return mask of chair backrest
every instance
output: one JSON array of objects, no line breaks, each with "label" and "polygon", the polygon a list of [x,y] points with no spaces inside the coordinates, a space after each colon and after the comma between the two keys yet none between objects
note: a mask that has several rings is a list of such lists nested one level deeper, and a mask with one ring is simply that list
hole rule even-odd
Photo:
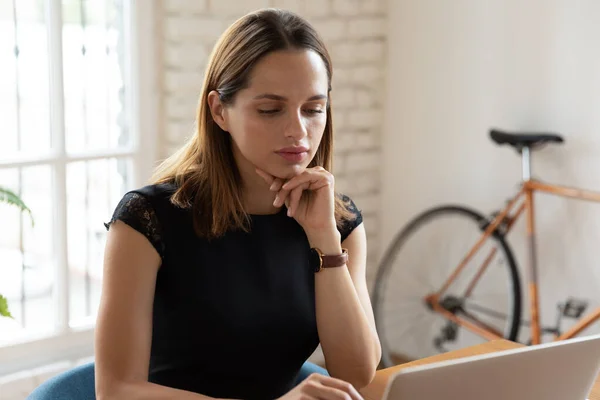
[{"label": "chair backrest", "polygon": [[64,372],[50,379],[43,383],[38,387],[28,396],[26,400],[95,400],[95,388],[94,367],[94,363],[89,363]]}]

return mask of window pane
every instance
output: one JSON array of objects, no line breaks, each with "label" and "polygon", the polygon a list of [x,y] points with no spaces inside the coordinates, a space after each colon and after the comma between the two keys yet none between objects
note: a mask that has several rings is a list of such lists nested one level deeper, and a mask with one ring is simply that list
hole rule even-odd
[{"label": "window pane", "polygon": [[45,2],[41,0],[24,0],[14,1],[0,0],[0,62],[0,120],[2,124],[0,158],[9,156],[14,157],[20,152],[35,153],[45,153],[49,151],[51,143],[49,112],[49,65]]},{"label": "window pane", "polygon": [[34,227],[26,214],[22,215],[16,207],[0,204],[0,220],[2,224],[0,231],[0,260],[2,260],[0,275],[0,293],[8,298],[9,308],[16,321],[0,317],[0,345],[30,336],[36,336],[54,331],[54,305],[52,295],[54,284],[53,243],[53,230],[52,178],[50,166],[37,166],[25,168],[0,170],[0,186],[20,194],[26,205],[33,211]]},{"label": "window pane", "polygon": [[100,294],[104,251],[106,235],[106,230],[103,223],[108,222],[116,205],[124,193],[130,188],[131,166],[131,161],[126,159],[107,159],[101,160],[72,163],[67,168],[68,230],[69,265],[70,273],[70,322],[78,325],[85,317],[96,316]]},{"label": "window pane", "polygon": [[66,142],[68,152],[103,149],[129,146],[129,122],[126,104],[126,91],[130,89],[124,86],[124,38],[122,1],[108,0],[63,0],[63,48]]}]

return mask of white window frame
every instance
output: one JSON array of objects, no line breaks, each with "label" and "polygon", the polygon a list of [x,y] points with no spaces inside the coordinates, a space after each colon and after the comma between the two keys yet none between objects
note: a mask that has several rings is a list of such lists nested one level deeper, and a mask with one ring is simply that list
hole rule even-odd
[{"label": "white window frame", "polygon": [[95,318],[91,318],[83,325],[76,327],[69,326],[69,289],[67,248],[66,163],[114,157],[131,157],[133,161],[133,187],[139,187],[146,183],[158,158],[158,140],[160,120],[159,101],[160,90],[155,41],[157,37],[155,8],[157,0],[124,0],[124,16],[128,22],[125,26],[125,52],[131,56],[125,60],[125,81],[131,85],[129,103],[132,113],[132,145],[126,150],[97,151],[68,154],[65,147],[65,128],[64,117],[62,55],[62,27],[61,0],[47,0],[50,73],[50,99],[51,132],[55,149],[48,155],[26,159],[0,160],[0,167],[5,168],[24,167],[34,165],[52,165],[55,182],[52,195],[56,211],[54,218],[54,253],[57,267],[53,299],[56,311],[56,331],[51,335],[6,346],[0,348],[0,377],[20,371],[27,370],[66,360],[76,360],[93,356]]}]

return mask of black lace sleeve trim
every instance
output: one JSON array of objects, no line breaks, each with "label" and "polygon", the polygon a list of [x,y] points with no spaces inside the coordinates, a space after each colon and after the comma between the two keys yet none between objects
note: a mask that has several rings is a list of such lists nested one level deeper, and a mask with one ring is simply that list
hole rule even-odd
[{"label": "black lace sleeve trim", "polygon": [[353,218],[349,220],[345,220],[339,230],[341,235],[341,241],[343,242],[351,233],[351,232],[363,222],[363,217],[361,212],[351,198],[345,195],[341,194],[340,196],[350,212],[353,214]]},{"label": "black lace sleeve trim", "polygon": [[150,242],[163,260],[164,257],[165,247],[162,237],[162,231],[161,226],[153,207],[149,201],[143,196],[134,192],[130,192],[125,194],[117,206],[110,221],[104,224],[107,230],[116,220],[120,220],[144,235]]}]

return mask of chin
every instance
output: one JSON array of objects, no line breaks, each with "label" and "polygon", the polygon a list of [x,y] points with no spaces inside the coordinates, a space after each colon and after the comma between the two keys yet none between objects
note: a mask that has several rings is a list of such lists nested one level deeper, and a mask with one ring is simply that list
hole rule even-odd
[{"label": "chin", "polygon": [[269,166],[271,167],[264,170],[278,178],[286,180],[290,179],[300,174],[305,171],[307,167],[306,165],[294,164],[295,165],[275,166]]}]

